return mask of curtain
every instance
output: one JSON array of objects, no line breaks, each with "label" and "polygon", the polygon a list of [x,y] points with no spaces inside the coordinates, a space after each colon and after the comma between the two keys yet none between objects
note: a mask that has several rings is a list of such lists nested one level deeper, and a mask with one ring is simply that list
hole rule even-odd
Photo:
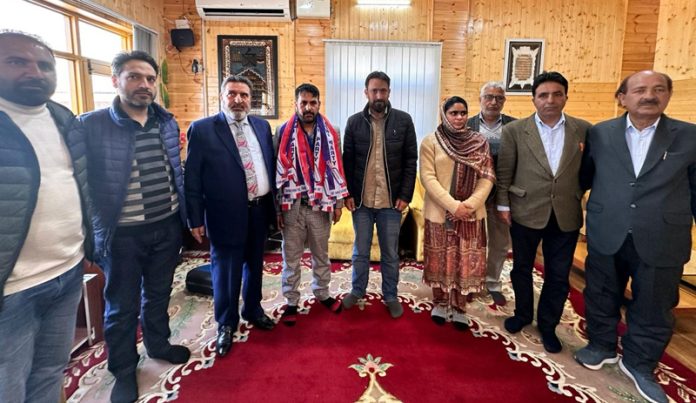
[{"label": "curtain", "polygon": [[157,37],[154,33],[138,25],[133,25],[133,40],[134,50],[139,50],[144,51],[148,53],[156,60],[158,60],[158,49],[156,41]]},{"label": "curtain", "polygon": [[406,42],[360,41],[325,40],[325,66],[326,94],[322,95],[329,120],[337,127],[344,128],[348,117],[364,108],[367,100],[364,94],[364,80],[369,73],[376,70],[384,71],[391,79],[391,90],[390,101],[393,107],[407,112],[412,116],[419,143],[424,136],[435,130],[438,120],[440,84],[441,43]]}]

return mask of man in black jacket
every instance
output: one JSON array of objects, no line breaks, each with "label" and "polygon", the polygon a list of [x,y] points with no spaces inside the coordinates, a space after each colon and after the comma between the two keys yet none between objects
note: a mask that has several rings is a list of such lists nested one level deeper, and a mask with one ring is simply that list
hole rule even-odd
[{"label": "man in black jacket", "polygon": [[59,401],[62,389],[63,373],[69,359],[83,279],[83,258],[91,256],[91,236],[86,179],[85,137],[74,115],[65,107],[49,100],[56,88],[55,58],[51,49],[39,39],[22,33],[5,31],[0,33],[0,201],[0,313],[0,402],[17,402]]},{"label": "man in black jacket", "polygon": [[399,272],[398,244],[401,220],[401,213],[411,200],[415,184],[417,165],[417,139],[412,119],[408,113],[392,108],[389,102],[390,88],[390,78],[384,72],[376,71],[369,74],[365,81],[365,92],[368,102],[363,111],[352,115],[346,124],[343,156],[346,178],[350,195],[345,204],[352,213],[355,236],[353,263],[352,291],[343,300],[344,308],[349,309],[366,294],[369,272],[369,258],[374,226],[376,222],[381,255],[380,267],[382,276],[382,286],[383,298],[391,316],[396,319],[404,313],[397,296]]}]

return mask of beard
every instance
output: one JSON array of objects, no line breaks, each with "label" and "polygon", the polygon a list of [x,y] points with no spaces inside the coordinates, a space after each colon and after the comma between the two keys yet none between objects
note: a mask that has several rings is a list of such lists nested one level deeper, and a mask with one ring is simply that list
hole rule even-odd
[{"label": "beard", "polygon": [[27,80],[13,83],[7,86],[0,84],[0,97],[17,104],[27,106],[38,106],[46,103],[54,93],[56,86],[55,82],[51,82],[46,80]]},{"label": "beard", "polygon": [[383,113],[386,109],[386,101],[382,101],[380,100],[378,101],[374,101],[370,102],[370,109],[378,113]]},{"label": "beard", "polygon": [[317,114],[310,112],[305,112],[302,114],[297,114],[299,119],[303,122],[302,123],[306,124],[315,123]]},{"label": "beard", "polygon": [[124,101],[130,106],[135,109],[144,109],[154,102],[155,97],[156,93],[148,91],[139,90],[126,95]]},{"label": "beard", "polygon": [[222,108],[225,113],[229,116],[231,116],[234,120],[239,121],[243,120],[247,115],[248,112],[246,110],[238,111],[232,110],[230,106],[224,103],[222,103]]}]

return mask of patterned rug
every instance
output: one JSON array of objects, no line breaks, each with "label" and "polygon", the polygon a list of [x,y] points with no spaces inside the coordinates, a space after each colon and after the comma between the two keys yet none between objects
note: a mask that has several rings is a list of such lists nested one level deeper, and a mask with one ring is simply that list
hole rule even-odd
[{"label": "patterned rug", "polygon": [[[615,365],[606,366],[600,371],[585,370],[572,359],[573,353],[586,344],[584,318],[577,314],[570,300],[581,303],[578,292],[573,290],[556,333],[565,346],[560,354],[546,354],[535,327],[529,326],[514,336],[503,330],[502,321],[514,311],[513,302],[504,307],[494,306],[489,296],[477,296],[468,307],[473,344],[478,339],[500,344],[506,352],[495,358],[499,363],[510,359],[540,373],[538,388],[551,390],[546,400],[553,401],[566,397],[582,402],[638,402],[643,401],[631,383]],[[193,252],[187,254],[175,275],[170,307],[172,342],[187,345],[192,351],[191,361],[181,366],[147,358],[142,343],[137,346],[142,358],[138,367],[140,402],[163,402],[173,400],[195,402],[200,400],[192,397],[188,390],[180,390],[183,378],[216,365],[214,346],[216,326],[213,316],[211,298],[188,293],[184,290],[186,272],[208,261],[207,253]],[[107,402],[114,379],[106,368],[106,351],[102,342],[81,353],[72,361],[66,373],[65,386],[69,402]],[[430,401],[422,395],[407,396],[382,387],[388,385],[392,358],[368,354],[356,357],[345,366],[354,374],[355,384],[361,392],[349,398],[334,396],[332,401],[408,401]],[[429,316],[432,308],[432,292],[421,283],[422,265],[412,261],[404,261],[401,266],[399,297],[408,311],[402,321],[418,315]],[[696,401],[696,375],[666,355],[658,370],[658,378],[671,398],[678,402]],[[278,318],[283,309],[284,301],[280,292],[281,259],[277,253],[266,256],[263,306],[272,317]],[[334,262],[330,293],[342,295],[350,291],[351,263]],[[370,309],[381,304],[380,273],[375,267],[370,276],[367,298],[358,304],[358,310]],[[303,299],[301,314],[306,314],[318,304],[312,304],[310,258],[304,255],[301,290]],[[260,333],[243,322],[235,335],[235,342],[242,343],[277,331]],[[510,260],[503,273],[504,283],[503,292],[510,301],[514,298],[509,280]],[[542,283],[540,273],[536,272],[534,278],[537,297]],[[525,401],[525,396],[518,396],[511,401]],[[440,329],[430,322],[433,333]],[[206,376],[205,371],[193,377]]]}]

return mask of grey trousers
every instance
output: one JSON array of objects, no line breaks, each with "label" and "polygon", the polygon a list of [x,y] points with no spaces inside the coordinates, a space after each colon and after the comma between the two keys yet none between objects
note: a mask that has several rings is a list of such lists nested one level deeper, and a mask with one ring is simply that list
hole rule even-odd
[{"label": "grey trousers", "polygon": [[301,278],[301,266],[300,262],[306,242],[309,247],[312,257],[312,269],[313,275],[312,290],[317,299],[321,301],[329,297],[328,288],[331,276],[330,261],[328,255],[328,243],[331,225],[331,214],[321,211],[314,211],[309,207],[301,204],[299,200],[292,205],[290,210],[283,212],[284,226],[282,233],[283,240],[282,245],[283,260],[282,279],[282,289],[283,295],[287,300],[288,305],[297,306],[300,299],[299,287]]},{"label": "grey trousers", "polygon": [[510,232],[510,227],[498,217],[495,205],[487,207],[487,242],[488,248],[486,278],[486,287],[488,291],[496,291],[500,292],[502,284],[500,278],[504,263],[511,245]]}]

